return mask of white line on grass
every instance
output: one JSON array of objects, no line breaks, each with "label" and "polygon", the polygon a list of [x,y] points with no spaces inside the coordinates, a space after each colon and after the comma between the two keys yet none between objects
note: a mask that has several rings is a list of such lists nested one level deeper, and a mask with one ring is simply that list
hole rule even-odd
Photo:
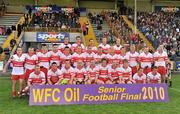
[{"label": "white line on grass", "polygon": [[175,91],[180,92],[180,90],[175,88],[169,88]]}]

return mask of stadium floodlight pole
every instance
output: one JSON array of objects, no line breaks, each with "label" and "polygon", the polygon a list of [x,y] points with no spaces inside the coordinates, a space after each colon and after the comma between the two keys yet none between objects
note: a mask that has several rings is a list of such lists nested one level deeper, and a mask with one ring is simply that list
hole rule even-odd
[{"label": "stadium floodlight pole", "polygon": [[134,11],[134,31],[136,35],[137,33],[137,29],[136,31],[137,23],[137,0],[134,0],[135,4]]}]

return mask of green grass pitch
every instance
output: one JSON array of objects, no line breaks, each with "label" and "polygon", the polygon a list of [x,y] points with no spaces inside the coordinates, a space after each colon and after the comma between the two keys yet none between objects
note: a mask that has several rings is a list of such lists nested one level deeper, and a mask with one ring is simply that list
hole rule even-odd
[{"label": "green grass pitch", "polygon": [[176,114],[180,114],[180,76],[177,75],[172,77],[173,84],[172,88],[169,88],[169,102],[167,103],[117,103],[111,104],[91,105],[69,105],[49,106],[29,106],[28,103],[28,98],[18,99],[20,98],[12,99],[11,96],[11,82],[10,77],[1,77],[0,75],[0,114],[171,114],[169,113]]}]

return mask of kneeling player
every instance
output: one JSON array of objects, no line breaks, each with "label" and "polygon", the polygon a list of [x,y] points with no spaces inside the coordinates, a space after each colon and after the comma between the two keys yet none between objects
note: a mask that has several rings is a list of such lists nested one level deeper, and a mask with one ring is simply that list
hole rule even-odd
[{"label": "kneeling player", "polygon": [[148,73],[147,76],[148,83],[154,83],[152,84],[157,83],[161,83],[161,76],[159,72],[158,74],[158,69],[155,65],[152,69],[152,72]]},{"label": "kneeling player", "polygon": [[87,72],[84,67],[84,64],[82,60],[78,60],[77,65],[77,67],[75,69],[76,73],[75,71],[75,75],[74,84],[85,84],[85,80],[87,73]]},{"label": "kneeling player", "polygon": [[110,80],[111,80],[113,84],[116,84],[121,83],[119,79],[119,74],[120,74],[118,70],[118,65],[117,64],[118,62],[117,61],[113,61],[112,64],[109,69]]},{"label": "kneeling player", "polygon": [[91,64],[87,67],[87,78],[84,80],[86,80],[86,84],[95,84],[97,82],[98,72],[99,74],[98,69],[98,68],[95,63],[95,60],[93,60],[89,63]]},{"label": "kneeling player", "polygon": [[129,68],[129,63],[127,59],[125,59],[124,58],[123,63],[122,67],[121,67],[118,69],[120,74],[120,77],[119,77],[122,82],[123,83],[128,84],[132,84],[133,83],[132,76],[132,71],[130,67]]},{"label": "kneeling player", "polygon": [[143,68],[140,67],[138,70],[138,72],[134,74],[133,79],[134,80],[136,84],[145,84],[146,82],[146,76],[143,72]]},{"label": "kneeling player", "polygon": [[55,85],[59,84],[62,79],[61,74],[61,72],[58,68],[58,66],[56,62],[53,62],[51,66],[51,68],[48,72],[48,78],[47,76],[48,82],[48,84],[53,85]]},{"label": "kneeling player", "polygon": [[109,75],[108,70],[109,68],[107,64],[108,63],[107,59],[103,58],[101,62],[101,65],[99,65],[99,76],[97,82],[99,84],[110,84],[111,83],[109,79]]},{"label": "kneeling player", "polygon": [[30,87],[30,86],[35,85],[44,85],[45,83],[45,76],[44,71],[43,73],[40,69],[40,67],[41,66],[37,65],[36,64],[34,72],[32,72],[29,76],[28,83],[27,81],[28,84],[23,91],[24,92],[28,92],[28,91]]},{"label": "kneeling player", "polygon": [[68,59],[64,61],[64,65],[61,70],[61,74],[63,78],[64,81],[65,79],[68,83],[66,84],[73,84],[73,81],[75,77],[75,73],[73,68],[71,66],[70,60]]}]

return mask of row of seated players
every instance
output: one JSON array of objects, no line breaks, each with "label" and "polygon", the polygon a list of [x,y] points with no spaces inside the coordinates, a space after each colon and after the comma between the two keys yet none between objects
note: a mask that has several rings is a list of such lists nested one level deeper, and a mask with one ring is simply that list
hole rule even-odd
[{"label": "row of seated players", "polygon": [[11,64],[13,68],[12,71],[13,89],[13,93],[15,93],[17,80],[20,80],[20,92],[22,89],[22,82],[25,77],[27,81],[29,77],[29,75],[34,69],[36,64],[38,63],[47,78],[48,71],[50,67],[50,65],[54,62],[56,63],[58,67],[61,67],[61,71],[64,67],[66,59],[67,61],[68,59],[73,67],[73,68],[77,68],[78,61],[80,60],[83,62],[83,66],[87,67],[87,69],[90,65],[91,61],[95,61],[96,65],[100,66],[101,61],[104,57],[106,60],[107,64],[111,66],[113,62],[117,63],[117,68],[122,68],[123,64],[123,60],[125,59],[128,61],[128,65],[130,70],[124,70],[124,73],[131,71],[131,78],[137,71],[137,67],[140,63],[140,66],[145,74],[146,76],[150,71],[151,73],[151,67],[153,62],[156,67],[158,67],[158,71],[162,77],[162,81],[164,81],[164,79],[166,68],[166,63],[168,62],[168,58],[166,53],[163,49],[163,46],[160,46],[157,51],[153,54],[149,53],[149,51],[148,47],[145,47],[143,52],[139,54],[139,53],[135,51],[135,46],[133,45],[130,46],[130,51],[126,53],[126,48],[121,46],[120,43],[120,39],[117,39],[117,43],[115,46],[111,46],[106,43],[107,38],[102,38],[102,44],[99,45],[98,50],[93,44],[93,40],[90,40],[90,45],[86,49],[82,43],[81,45],[81,39],[82,38],[78,37],[76,39],[76,43],[75,43],[71,45],[68,43],[68,38],[65,38],[64,43],[63,43],[59,46],[56,44],[54,44],[52,50],[48,52],[48,49],[46,45],[42,45],[42,46],[41,50],[35,53],[33,48],[29,48],[27,54],[22,54],[22,48],[18,48],[16,54],[11,57]]},{"label": "row of seated players", "polygon": [[157,67],[155,66],[152,67],[152,71],[147,74],[147,75],[143,73],[143,68],[139,67],[137,73],[135,73],[132,77],[131,69],[127,60],[123,60],[123,64],[122,67],[118,68],[117,62],[113,62],[112,65],[108,65],[107,59],[102,59],[102,60],[101,64],[97,67],[94,61],[90,61],[90,66],[86,69],[84,68],[83,63],[80,59],[78,62],[76,68],[71,67],[70,62],[70,60],[65,60],[65,67],[60,70],[58,67],[56,62],[53,62],[49,70],[46,78],[45,73],[41,70],[41,69],[39,65],[35,65],[35,69],[30,75],[27,82],[27,85],[23,91],[28,92],[30,86],[33,85],[43,85],[47,84],[52,85],[56,85],[63,84],[60,82],[65,81],[65,84],[134,84],[132,83],[139,84],[145,84],[147,83],[152,84],[161,83],[161,76],[157,71]]}]

